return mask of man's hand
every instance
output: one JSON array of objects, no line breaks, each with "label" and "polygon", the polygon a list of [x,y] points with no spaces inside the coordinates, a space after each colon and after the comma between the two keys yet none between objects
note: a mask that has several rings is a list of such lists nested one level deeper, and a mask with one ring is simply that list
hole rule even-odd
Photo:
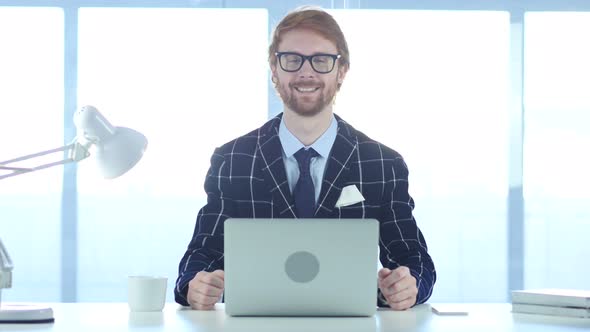
[{"label": "man's hand", "polygon": [[220,299],[223,293],[224,287],[224,270],[216,270],[212,272],[208,272],[202,271],[197,273],[195,277],[189,282],[189,287],[187,297],[187,299],[192,309],[201,310],[212,310],[214,306]]},{"label": "man's hand", "polygon": [[393,270],[382,268],[378,273],[378,286],[390,307],[395,310],[404,310],[410,308],[416,303],[418,291],[415,278],[410,273],[409,269],[403,265]]}]

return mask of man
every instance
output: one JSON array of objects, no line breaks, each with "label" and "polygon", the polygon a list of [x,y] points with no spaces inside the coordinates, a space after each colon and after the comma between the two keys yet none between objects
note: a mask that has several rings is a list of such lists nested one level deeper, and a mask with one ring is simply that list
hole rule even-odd
[{"label": "man", "polygon": [[[380,224],[380,260],[384,268],[378,272],[378,305],[403,310],[424,302],[430,297],[436,277],[433,263],[427,251],[427,245],[412,215],[414,203],[408,192],[408,170],[401,156],[396,152],[364,135],[333,114],[334,99],[349,69],[349,53],[346,41],[336,21],[323,10],[305,7],[288,14],[276,27],[269,50],[269,60],[273,83],[284,103],[284,112],[257,129],[216,149],[205,182],[208,201],[198,214],[193,237],[180,263],[175,295],[176,302],[200,310],[210,310],[220,299],[224,290],[223,253],[223,221],[229,217],[252,218],[376,218]],[[364,200],[348,206],[335,206],[344,186],[359,191]]]}]

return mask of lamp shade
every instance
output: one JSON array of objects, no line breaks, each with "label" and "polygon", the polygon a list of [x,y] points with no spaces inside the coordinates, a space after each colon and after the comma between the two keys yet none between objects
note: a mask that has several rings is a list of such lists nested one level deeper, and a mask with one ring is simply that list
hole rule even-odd
[{"label": "lamp shade", "polygon": [[115,127],[108,122],[97,109],[92,106],[83,106],[74,116],[74,122],[78,130],[77,138],[82,145],[95,145],[94,157],[98,167],[104,178],[111,179],[122,175],[135,166],[142,157],[147,147],[147,138],[142,134],[132,129],[124,127]]},{"label": "lamp shade", "polygon": [[142,157],[147,145],[147,140],[145,136],[138,132],[132,129],[123,127],[116,127],[114,135],[105,140],[98,143],[96,148],[95,157],[98,167],[104,178],[111,179],[122,175],[135,166]]}]

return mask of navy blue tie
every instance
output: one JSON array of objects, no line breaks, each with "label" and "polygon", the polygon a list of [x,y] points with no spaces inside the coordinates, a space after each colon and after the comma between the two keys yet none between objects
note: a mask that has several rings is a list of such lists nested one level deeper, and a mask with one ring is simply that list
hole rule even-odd
[{"label": "navy blue tie", "polygon": [[302,148],[294,154],[294,155],[298,163],[300,173],[299,178],[294,189],[293,194],[295,202],[295,206],[298,218],[309,218],[313,217],[315,210],[315,191],[314,186],[310,172],[310,162],[313,157],[320,156],[313,148],[306,149]]}]

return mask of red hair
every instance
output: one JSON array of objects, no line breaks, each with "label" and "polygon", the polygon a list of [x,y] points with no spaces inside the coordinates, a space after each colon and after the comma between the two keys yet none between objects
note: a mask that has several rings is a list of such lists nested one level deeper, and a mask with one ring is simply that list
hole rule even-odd
[{"label": "red hair", "polygon": [[275,54],[278,50],[278,46],[282,40],[282,36],[287,32],[296,29],[303,29],[310,30],[317,33],[326,39],[334,43],[340,56],[339,60],[339,65],[348,69],[350,65],[349,58],[349,53],[348,46],[343,33],[335,19],[329,14],[323,10],[316,7],[305,6],[296,9],[285,16],[274,29],[272,36],[272,41],[268,50],[268,59],[271,66],[275,66],[277,60]]}]

